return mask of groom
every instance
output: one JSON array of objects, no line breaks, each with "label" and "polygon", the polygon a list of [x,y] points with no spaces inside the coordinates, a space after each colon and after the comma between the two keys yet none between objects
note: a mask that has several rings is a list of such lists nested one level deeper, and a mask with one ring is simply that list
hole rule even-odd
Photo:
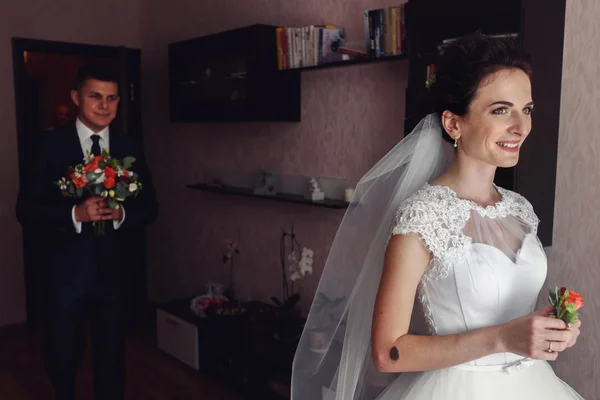
[{"label": "groom", "polygon": [[[99,65],[86,65],[78,71],[76,88],[71,93],[72,100],[78,108],[78,117],[75,123],[47,132],[38,137],[38,149],[28,176],[22,182],[17,203],[17,216],[24,228],[36,230],[41,238],[42,271],[45,290],[44,297],[44,357],[47,373],[54,388],[57,400],[73,400],[76,374],[88,337],[88,323],[93,355],[94,400],[118,400],[124,398],[125,374],[125,320],[126,296],[130,290],[132,266],[139,262],[141,255],[136,247],[143,227],[156,219],[158,208],[151,178],[140,143],[108,126],[115,119],[119,102],[118,81],[111,71]],[[97,154],[107,148],[113,157],[120,159],[130,156],[136,159],[132,167],[143,186],[138,198],[129,198],[118,211],[110,209],[102,198],[95,197],[79,200],[63,197],[55,182],[65,175],[68,167],[82,163],[85,151]],[[105,221],[105,236],[96,236],[93,226],[94,221]]]}]

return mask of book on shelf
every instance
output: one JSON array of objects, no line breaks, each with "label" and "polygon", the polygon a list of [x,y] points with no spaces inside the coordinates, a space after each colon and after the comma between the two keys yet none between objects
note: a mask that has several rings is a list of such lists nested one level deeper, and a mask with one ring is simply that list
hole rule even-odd
[{"label": "book on shelf", "polygon": [[333,25],[312,25],[303,27],[280,27],[276,28],[276,36],[278,67],[281,70],[314,66],[334,62],[342,61],[350,58],[349,55],[336,51],[337,48],[344,45],[346,38],[345,29],[337,27]]},{"label": "book on shelf", "polygon": [[405,4],[378,9],[366,10],[364,14],[365,48],[369,57],[378,57],[400,55],[406,53]]}]

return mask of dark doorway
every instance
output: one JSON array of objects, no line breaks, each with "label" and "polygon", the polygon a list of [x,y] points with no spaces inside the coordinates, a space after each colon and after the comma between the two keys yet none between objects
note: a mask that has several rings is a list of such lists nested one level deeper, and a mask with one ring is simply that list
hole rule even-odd
[{"label": "dark doorway", "polygon": [[[139,49],[90,45],[17,38],[12,38],[13,54],[19,164],[20,180],[27,175],[36,140],[48,130],[59,125],[74,121],[76,117],[76,108],[70,98],[70,90],[74,87],[76,71],[83,64],[90,61],[103,63],[119,71],[121,100],[117,117],[113,123],[116,131],[143,139],[141,117],[141,54]],[[23,227],[24,268],[26,292],[27,320],[28,326],[33,330],[40,326],[41,316],[41,286],[39,270],[39,240],[34,229]],[[136,279],[131,290],[131,321],[133,326],[146,309],[148,303],[146,283],[145,235],[142,235],[137,243],[131,245],[139,246],[142,257],[138,265],[133,266]]]}]

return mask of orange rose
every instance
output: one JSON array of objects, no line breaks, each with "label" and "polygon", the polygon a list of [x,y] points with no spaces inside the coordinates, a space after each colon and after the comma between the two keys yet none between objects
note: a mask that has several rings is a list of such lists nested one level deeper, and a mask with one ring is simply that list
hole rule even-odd
[{"label": "orange rose", "polygon": [[[569,292],[569,296],[563,300],[563,302],[559,305],[563,308],[566,303],[570,303],[574,305],[576,311],[577,310],[585,305],[582,296],[579,294],[575,292],[570,290]],[[560,295],[563,296],[567,288],[563,287],[562,287],[560,291]]]},{"label": "orange rose", "polygon": [[115,187],[115,178],[113,177],[106,177],[104,181],[104,185],[107,189],[111,189]]}]

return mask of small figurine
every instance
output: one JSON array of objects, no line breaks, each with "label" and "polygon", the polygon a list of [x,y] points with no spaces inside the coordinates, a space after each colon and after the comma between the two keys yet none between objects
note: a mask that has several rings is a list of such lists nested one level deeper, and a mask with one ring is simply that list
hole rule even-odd
[{"label": "small figurine", "polygon": [[323,191],[319,188],[317,180],[313,177],[310,177],[309,182],[309,192],[307,198],[311,199],[313,201],[320,201],[324,200],[325,195]]},{"label": "small figurine", "polygon": [[272,196],[277,194],[277,184],[275,175],[271,172],[265,171],[259,174],[255,181],[255,185],[253,191],[254,195],[272,195]]}]

